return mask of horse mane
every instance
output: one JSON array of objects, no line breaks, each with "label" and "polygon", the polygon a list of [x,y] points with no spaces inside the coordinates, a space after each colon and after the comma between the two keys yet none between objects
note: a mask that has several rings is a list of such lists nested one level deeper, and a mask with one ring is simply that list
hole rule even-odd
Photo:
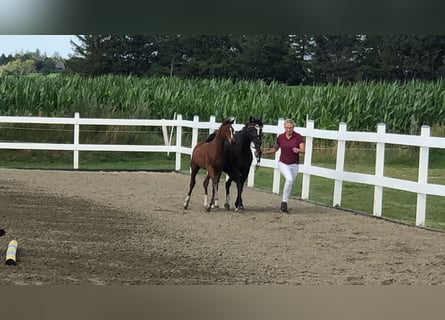
[{"label": "horse mane", "polygon": [[208,136],[204,142],[211,142],[216,137],[217,131],[216,129],[215,131]]}]

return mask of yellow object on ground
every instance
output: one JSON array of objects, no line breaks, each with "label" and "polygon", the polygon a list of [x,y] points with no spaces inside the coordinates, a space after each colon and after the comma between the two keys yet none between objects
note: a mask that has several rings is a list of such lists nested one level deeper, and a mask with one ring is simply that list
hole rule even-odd
[{"label": "yellow object on ground", "polygon": [[5,264],[8,265],[16,265],[16,255],[18,244],[19,243],[15,240],[11,240],[9,244],[7,249],[6,256],[6,260]]}]

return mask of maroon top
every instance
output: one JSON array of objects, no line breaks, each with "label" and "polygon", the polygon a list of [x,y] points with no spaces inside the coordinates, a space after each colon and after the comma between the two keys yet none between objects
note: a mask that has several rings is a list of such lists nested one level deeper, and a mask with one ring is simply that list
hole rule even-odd
[{"label": "maroon top", "polygon": [[287,138],[285,133],[280,134],[277,138],[276,142],[279,146],[281,150],[279,161],[280,161],[286,164],[299,164],[299,153],[294,153],[292,150],[293,146],[299,148],[300,143],[304,143],[303,137],[298,133],[294,131],[290,139]]}]

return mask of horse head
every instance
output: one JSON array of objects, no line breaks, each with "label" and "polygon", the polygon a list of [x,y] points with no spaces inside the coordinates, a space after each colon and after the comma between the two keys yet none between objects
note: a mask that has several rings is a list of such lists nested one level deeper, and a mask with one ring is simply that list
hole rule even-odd
[{"label": "horse head", "polygon": [[262,143],[262,133],[263,123],[261,119],[256,117],[250,116],[249,121],[246,125],[247,130],[249,131],[249,135],[251,140],[252,141],[257,152],[260,152],[261,147]]},{"label": "horse head", "polygon": [[234,119],[228,119],[223,122],[218,130],[217,134],[225,140],[226,140],[230,143],[234,142],[235,141],[234,134],[234,130],[232,126],[233,122],[234,124]]}]

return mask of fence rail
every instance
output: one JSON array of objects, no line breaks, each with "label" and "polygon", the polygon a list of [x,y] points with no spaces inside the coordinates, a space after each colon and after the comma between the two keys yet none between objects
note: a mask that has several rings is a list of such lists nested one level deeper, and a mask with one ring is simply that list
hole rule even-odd
[{"label": "fence rail", "polygon": [[[384,124],[379,124],[376,132],[359,132],[347,131],[346,123],[340,123],[338,131],[314,129],[314,121],[308,120],[305,127],[297,127],[296,130],[305,136],[306,152],[299,170],[302,175],[302,190],[301,194],[303,199],[309,199],[310,179],[312,175],[334,180],[333,206],[341,206],[342,187],[343,181],[365,184],[374,186],[374,199],[373,214],[380,217],[382,213],[382,206],[383,188],[389,188],[411,192],[417,194],[416,225],[425,225],[426,195],[445,196],[445,185],[428,183],[429,148],[436,148],[445,149],[445,138],[430,137],[430,127],[422,126],[420,136],[386,133],[386,128]],[[110,119],[80,118],[79,113],[75,113],[74,118],[40,117],[18,117],[4,116],[0,117],[0,123],[56,124],[73,125],[73,143],[40,143],[18,142],[0,142],[0,149],[57,150],[73,151],[73,169],[79,169],[79,152],[84,151],[162,152],[169,152],[176,153],[175,164],[175,170],[181,170],[181,154],[191,155],[193,148],[198,141],[198,131],[203,129],[211,132],[219,127],[213,115],[208,122],[200,122],[197,115],[191,120],[183,120],[180,114],[173,120]],[[81,125],[145,126],[162,127],[165,145],[79,144],[80,129]],[[384,177],[385,144],[394,144],[420,147],[419,160],[418,181],[413,181]],[[365,174],[344,171],[344,165],[346,146],[347,141],[376,143],[376,151],[375,174]],[[337,141],[337,156],[335,169],[324,168],[312,165],[313,138]],[[278,162],[280,151],[278,151],[273,159],[262,159],[260,166],[274,169],[272,192],[279,193],[281,176],[278,167]],[[285,120],[280,118],[277,125],[264,125],[263,133],[280,134]],[[182,142],[183,128],[192,128],[191,146],[184,146]],[[167,133],[166,127],[176,128],[176,141],[174,145],[170,145]],[[254,185],[255,165],[253,162],[247,183],[248,187]],[[235,124],[235,129],[240,130],[243,124]]]}]

